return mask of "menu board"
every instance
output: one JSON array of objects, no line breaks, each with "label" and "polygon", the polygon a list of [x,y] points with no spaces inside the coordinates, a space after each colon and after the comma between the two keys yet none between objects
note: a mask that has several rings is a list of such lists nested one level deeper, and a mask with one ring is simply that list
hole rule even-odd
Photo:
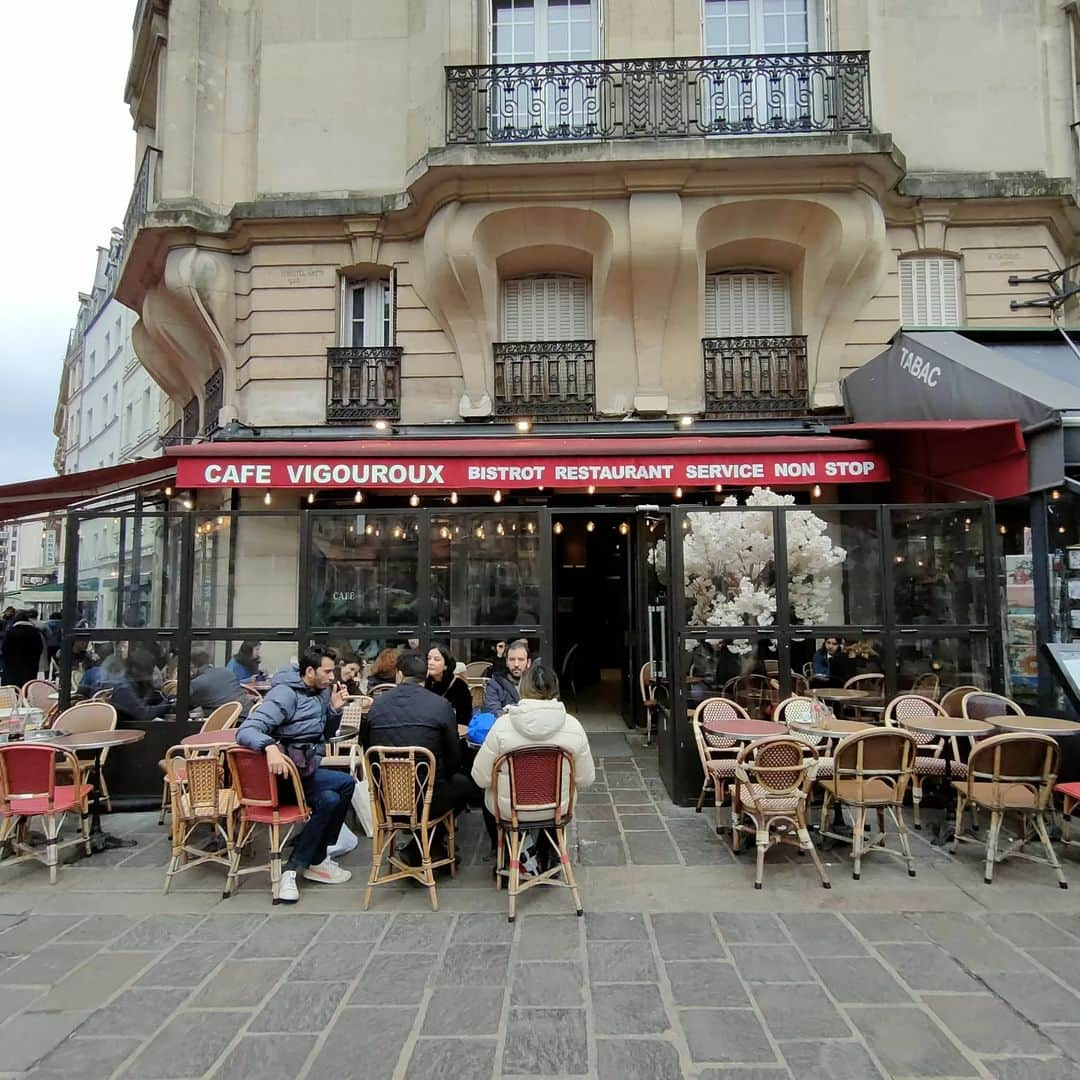
[{"label": "menu board", "polygon": [[1046,648],[1059,683],[1065,691],[1075,709],[1080,713],[1080,644],[1048,643]]}]

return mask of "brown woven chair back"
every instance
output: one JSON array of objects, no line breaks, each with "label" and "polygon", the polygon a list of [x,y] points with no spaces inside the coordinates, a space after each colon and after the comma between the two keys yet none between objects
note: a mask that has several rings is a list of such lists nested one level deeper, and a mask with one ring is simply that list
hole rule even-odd
[{"label": "brown woven chair back", "polygon": [[817,754],[807,743],[781,735],[759,740],[743,748],[736,759],[744,766],[751,782],[759,786],[767,796],[779,796],[792,795],[805,787],[808,768]]},{"label": "brown woven chair back", "polygon": [[737,745],[736,741],[727,736],[706,732],[702,725],[708,721],[739,718],[751,719],[746,709],[736,702],[725,698],[709,698],[697,705],[691,723],[700,752],[705,746],[712,749],[730,749]]},{"label": "brown woven chair back", "polygon": [[956,717],[963,717],[962,704],[963,699],[968,693],[979,692],[981,688],[971,685],[962,685],[950,689],[941,697],[940,704],[946,715]]},{"label": "brown woven chair back", "polygon": [[808,678],[796,672],[792,671],[791,673],[792,691],[794,695],[801,696],[809,696],[810,686]]},{"label": "brown woven chair back", "polygon": [[935,701],[923,696],[912,693],[899,695],[891,700],[886,707],[883,718],[884,723],[888,724],[892,722],[903,724],[906,720],[915,719],[921,719],[945,715],[944,711]]},{"label": "brown woven chair back", "polygon": [[867,692],[876,696],[883,696],[885,688],[884,675],[880,673],[866,673],[851,677],[844,684],[844,689],[854,689]]},{"label": "brown woven chair back", "polygon": [[13,685],[0,686],[0,708],[7,709],[12,709],[16,708],[19,702],[19,688]]},{"label": "brown woven chair back", "polygon": [[53,706],[54,701],[48,696],[57,692],[59,686],[46,680],[34,679],[23,685],[21,692],[22,701],[31,707],[46,712]]},{"label": "brown woven chair back", "polygon": [[465,677],[469,680],[483,678],[491,665],[488,661],[473,661],[465,664]]},{"label": "brown woven chair back", "polygon": [[772,719],[778,723],[788,724],[793,721],[802,722],[812,718],[814,702],[812,698],[795,695],[781,701],[774,709]]},{"label": "brown woven chair back", "polygon": [[242,707],[239,702],[230,702],[222,705],[213,710],[206,718],[200,730],[204,732],[209,732],[225,730],[235,726],[241,715]]},{"label": "brown woven chair back", "polygon": [[1034,808],[1043,809],[1049,800],[1059,770],[1061,751],[1056,741],[1049,736],[1030,733],[1004,733],[978,741],[972,748],[968,762],[968,785],[981,784],[990,784],[994,786],[988,794],[984,787],[980,792],[980,801],[984,804],[1004,805],[1011,791],[1014,796],[1016,787],[1026,788],[1033,793]]},{"label": "brown woven chair back", "polygon": [[371,698],[360,697],[348,701],[343,708],[341,720],[342,725],[359,728],[362,722],[365,709],[370,707]]},{"label": "brown woven chair back", "polygon": [[940,694],[940,677],[934,672],[920,674],[913,682],[911,689],[912,693],[937,701]]},{"label": "brown woven chair back", "polygon": [[752,717],[762,718],[771,706],[779,702],[779,681],[763,675],[751,674],[737,677],[726,683],[723,692],[740,706]]},{"label": "brown woven chair back", "polygon": [[114,730],[117,725],[117,714],[115,708],[107,701],[94,700],[77,704],[62,712],[52,725],[55,729],[66,734],[106,731]]},{"label": "brown woven chair back", "polygon": [[436,768],[435,757],[431,751],[422,747],[404,747],[372,746],[365,752],[365,766],[377,825],[388,820],[413,828],[426,827],[432,797]]},{"label": "brown woven chair back", "polygon": [[911,733],[895,728],[878,728],[856,733],[842,740],[834,751],[834,773],[836,780],[857,781],[852,796],[845,795],[845,801],[857,803],[867,799],[878,801],[887,796],[896,803],[901,803],[911,778],[917,742]]},{"label": "brown woven chair back", "polygon": [[1023,716],[1024,712],[1020,706],[1007,697],[985,691],[973,691],[964,696],[961,703],[962,715],[970,719],[983,720],[994,717],[1009,716]]}]

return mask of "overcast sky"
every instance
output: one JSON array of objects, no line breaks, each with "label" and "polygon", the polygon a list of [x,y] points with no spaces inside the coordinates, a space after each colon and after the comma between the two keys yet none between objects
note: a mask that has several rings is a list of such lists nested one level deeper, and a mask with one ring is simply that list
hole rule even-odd
[{"label": "overcast sky", "polygon": [[62,359],[77,310],[77,293],[91,288],[97,247],[106,245],[112,225],[121,225],[134,177],[134,136],[123,92],[131,45],[131,24],[137,0],[57,0],[48,4],[4,4],[4,37],[0,49],[0,101],[4,102],[4,166],[0,173],[0,203],[3,207],[6,250],[0,261],[0,389],[3,401],[0,444],[0,484],[51,474],[55,443],[52,426]]}]

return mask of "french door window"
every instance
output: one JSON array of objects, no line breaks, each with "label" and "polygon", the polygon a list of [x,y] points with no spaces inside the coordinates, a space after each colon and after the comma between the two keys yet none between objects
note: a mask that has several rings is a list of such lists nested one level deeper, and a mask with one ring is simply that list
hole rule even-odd
[{"label": "french door window", "polygon": [[764,272],[738,271],[710,275],[706,280],[705,309],[705,336],[709,338],[730,338],[780,336],[789,336],[792,332],[788,281],[785,275]]},{"label": "french door window", "polygon": [[804,53],[811,50],[811,0],[704,0],[704,42],[706,54],[727,56],[790,53]]},{"label": "french door window", "polygon": [[354,347],[381,347],[393,344],[393,291],[390,278],[371,278],[356,282],[343,282],[342,327],[342,345]]}]

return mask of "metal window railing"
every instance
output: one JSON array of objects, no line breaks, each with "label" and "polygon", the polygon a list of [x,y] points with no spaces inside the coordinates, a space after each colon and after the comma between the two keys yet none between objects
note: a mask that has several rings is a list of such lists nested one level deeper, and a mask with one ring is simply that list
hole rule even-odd
[{"label": "metal window railing", "polygon": [[395,346],[367,347],[335,347],[327,350],[327,421],[355,421],[373,419],[399,419],[400,413],[401,347]]},{"label": "metal window railing", "polygon": [[805,415],[808,409],[807,345],[805,336],[766,336],[754,337],[705,338],[702,342],[705,382],[705,411],[708,416],[728,418],[785,417]]},{"label": "metal window railing", "polygon": [[518,416],[569,419],[594,419],[596,414],[594,340],[554,341],[494,343],[494,412],[496,416]]}]

